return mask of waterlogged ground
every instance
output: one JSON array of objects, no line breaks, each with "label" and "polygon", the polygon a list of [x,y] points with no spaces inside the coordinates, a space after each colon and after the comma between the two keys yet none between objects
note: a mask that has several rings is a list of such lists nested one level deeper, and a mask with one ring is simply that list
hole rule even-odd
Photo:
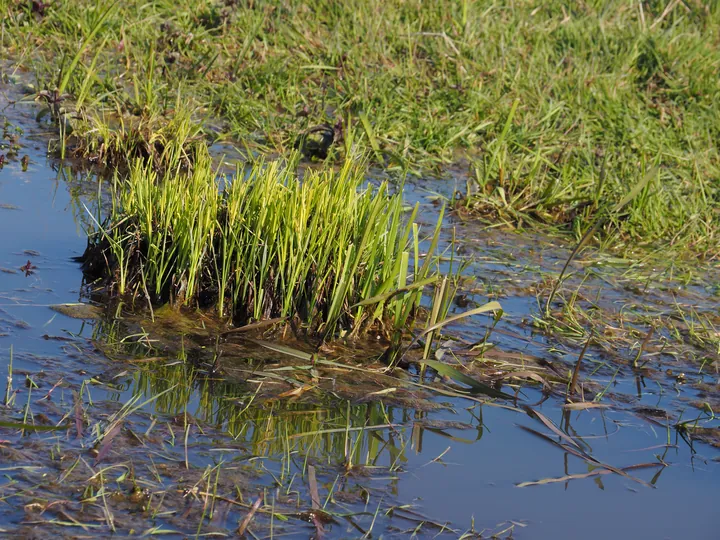
[{"label": "waterlogged ground", "polygon": [[[439,377],[420,379],[414,371],[384,374],[373,360],[382,350],[368,344],[362,352],[336,345],[313,363],[248,341],[249,336],[277,345],[282,337],[273,332],[231,333],[207,317],[120,305],[89,307],[93,297],[74,258],[85,250],[85,228],[95,207],[97,179],[45,157],[47,138],[31,104],[8,104],[18,97],[13,87],[1,87],[0,112],[9,122],[0,154],[10,155],[0,173],[0,368],[9,378],[0,406],[0,533],[31,538],[124,535],[289,537],[296,538],[422,537],[619,538],[716,538],[720,521],[715,510],[720,478],[718,364],[718,269],[709,263],[702,267],[653,258],[623,260],[589,252],[579,258],[542,323],[543,302],[569,253],[568,244],[532,235],[497,232],[455,215],[446,218],[445,240],[451,239],[453,226],[460,246],[458,257],[472,258],[467,284],[454,309],[456,313],[498,299],[505,313],[481,348],[493,317],[477,316],[448,327],[443,361],[467,364],[469,374],[519,398],[488,404],[482,395],[458,397],[459,386]],[[422,180],[404,187],[408,203],[421,202],[423,221],[434,224],[438,195],[450,196],[454,185],[446,180]],[[564,408],[567,380],[591,331],[594,339],[583,357],[573,406]],[[303,343],[282,341],[295,349],[308,349]],[[86,307],[56,307],[79,301]]]}]

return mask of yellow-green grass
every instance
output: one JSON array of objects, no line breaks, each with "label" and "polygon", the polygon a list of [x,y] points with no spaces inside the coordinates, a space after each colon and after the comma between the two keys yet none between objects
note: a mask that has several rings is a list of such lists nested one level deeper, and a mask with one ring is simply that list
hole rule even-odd
[{"label": "yellow-green grass", "polygon": [[218,175],[206,150],[198,149],[191,170],[186,170],[178,157],[160,176],[152,165],[137,159],[125,180],[116,178],[113,211],[94,237],[95,249],[88,252],[106,266],[105,281],[119,294],[146,297],[155,305],[169,301],[177,305],[214,305],[221,316],[231,315],[237,324],[273,318],[292,318],[321,335],[334,335],[336,330],[359,333],[368,328],[402,331],[413,321],[425,287],[440,278],[437,251],[439,228],[429,232],[429,243],[421,247],[422,233],[414,221],[418,206],[406,214],[401,195],[388,193],[388,183],[364,187],[365,169],[349,159],[339,171],[307,169],[300,180],[294,161],[257,163],[249,170],[238,169],[232,177]]}]

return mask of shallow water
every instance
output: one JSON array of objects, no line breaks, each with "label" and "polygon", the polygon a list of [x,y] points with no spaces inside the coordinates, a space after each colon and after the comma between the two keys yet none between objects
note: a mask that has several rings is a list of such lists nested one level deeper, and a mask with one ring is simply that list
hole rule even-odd
[{"label": "shallow water", "polygon": [[[45,141],[31,104],[8,106],[0,94],[0,114],[23,128],[18,156],[0,169],[0,267],[7,270],[0,273],[0,372],[7,373],[11,357],[13,403],[0,411],[0,421],[70,426],[58,432],[36,432],[0,427],[0,447],[5,463],[0,498],[0,532],[39,538],[51,533],[107,536],[114,525],[120,535],[160,528],[168,534],[192,535],[213,532],[232,535],[248,510],[229,501],[235,496],[250,504],[259,494],[290,521],[259,514],[250,528],[259,538],[279,534],[353,539],[371,530],[372,536],[456,537],[468,530],[525,538],[715,538],[720,521],[714,509],[720,483],[719,451],[711,445],[695,442],[692,447],[671,426],[679,419],[702,417],[703,427],[719,426],[688,402],[698,400],[698,382],[711,386],[717,401],[717,372],[699,370],[687,356],[656,356],[639,395],[634,373],[605,350],[590,348],[582,376],[606,391],[607,408],[570,412],[567,430],[592,458],[618,468],[661,461],[666,464],[627,472],[655,488],[614,473],[524,487],[517,484],[593,472],[598,467],[519,427],[526,426],[557,439],[544,425],[521,412],[430,393],[369,398],[382,387],[372,385],[349,401],[344,399],[343,378],[354,374],[321,370],[313,375],[290,370],[300,383],[314,381],[328,391],[308,390],[301,395],[271,398],[261,396],[242,353],[223,355],[221,371],[212,370],[211,355],[188,346],[190,360],[184,363],[176,335],[168,336],[120,311],[120,318],[74,319],[51,310],[50,305],[89,300],[78,264],[70,260],[85,250],[85,230],[94,205],[95,180],[45,158]],[[477,278],[468,300],[480,304],[497,297],[506,313],[490,339],[497,349],[550,360],[565,373],[577,360],[577,342],[541,331],[532,321],[540,309],[533,289],[547,274],[558,273],[570,250],[550,239],[497,232],[451,217],[446,219],[445,240],[453,225],[467,256],[477,257],[466,273]],[[699,312],[716,310],[717,295],[700,280],[687,284],[668,282],[660,268],[640,291],[621,285],[640,281],[627,275],[628,262],[598,269],[599,276],[587,277],[581,270],[599,266],[589,258],[578,263],[566,288],[571,291],[585,277],[583,292],[601,308],[616,310],[633,302],[649,314],[672,308],[675,301],[692,303]],[[406,200],[422,204],[421,218],[431,226],[437,213],[434,192],[450,196],[453,186],[442,180],[423,180],[406,185]],[[560,397],[545,399],[536,386],[523,388],[523,401],[558,425],[565,425]],[[337,516],[335,523],[314,524],[306,513],[312,509],[308,465],[315,467],[321,508],[330,492],[333,496],[326,509]],[[280,394],[266,375],[282,375],[281,390],[298,388],[288,383],[281,354],[256,369],[269,393]],[[491,319],[480,316],[448,328],[470,342],[481,340]],[[134,402],[111,444],[95,446],[95,430],[112,425],[112,413]],[[147,491],[152,513],[128,498],[128,464],[132,464],[134,484]],[[203,493],[214,489],[225,497],[210,520]],[[672,420],[648,417],[640,406],[665,410]],[[160,354],[162,360],[132,364],[132,358]],[[622,342],[616,352],[628,359],[635,354]],[[687,373],[683,381],[664,373],[667,368]],[[674,300],[662,290],[667,283],[679,294]],[[21,171],[21,156],[31,158],[27,172]],[[142,328],[148,335],[120,341]],[[348,458],[355,467],[345,475]],[[21,272],[28,261],[36,268]],[[172,338],[175,348],[161,342]]]}]

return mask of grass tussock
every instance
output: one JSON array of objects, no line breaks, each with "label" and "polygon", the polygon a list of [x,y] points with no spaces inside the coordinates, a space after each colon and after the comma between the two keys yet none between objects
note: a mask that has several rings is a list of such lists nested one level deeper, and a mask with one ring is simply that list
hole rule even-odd
[{"label": "grass tussock", "polygon": [[388,194],[388,184],[363,187],[364,169],[348,161],[338,172],[309,170],[299,179],[292,162],[258,163],[249,170],[238,169],[233,178],[219,177],[207,152],[198,151],[191,172],[178,164],[159,176],[153,166],[137,159],[126,180],[116,181],[116,206],[86,255],[86,267],[91,261],[117,293],[146,296],[155,304],[171,301],[177,305],[215,306],[220,315],[231,315],[237,324],[279,317],[294,318],[315,332],[331,334],[337,329],[358,333],[370,327],[401,330],[412,320],[421,301],[422,287],[435,281],[439,275],[435,252],[440,229],[436,229],[427,254],[421,253],[419,228],[413,223],[417,207],[406,217],[400,194]]},{"label": "grass tussock", "polygon": [[118,170],[125,173],[134,162],[139,160],[148,165],[155,171],[161,172],[179,163],[186,169],[191,169],[198,150],[207,146],[200,126],[192,120],[188,111],[179,102],[169,117],[146,119],[124,119],[120,116],[105,118],[90,117],[86,119],[92,137],[72,136],[67,140],[73,153],[89,158],[90,162],[97,164],[108,170]]}]

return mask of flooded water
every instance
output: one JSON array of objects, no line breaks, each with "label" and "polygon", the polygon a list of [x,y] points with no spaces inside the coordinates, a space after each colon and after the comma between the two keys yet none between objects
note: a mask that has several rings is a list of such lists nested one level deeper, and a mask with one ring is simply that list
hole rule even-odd
[{"label": "flooded water", "polygon": [[[0,115],[8,119],[5,143],[20,146],[0,171],[0,371],[9,376],[0,411],[0,533],[18,537],[138,535],[290,537],[294,538],[427,537],[608,538],[717,538],[720,521],[715,508],[720,489],[718,398],[717,300],[717,269],[671,280],[668,267],[648,267],[599,255],[579,260],[556,303],[558,328],[543,328],[537,321],[550,276],[557,276],[572,247],[551,238],[496,232],[455,216],[446,218],[445,240],[454,228],[464,256],[475,260],[465,273],[472,278],[456,313],[497,298],[505,313],[490,335],[493,347],[483,355],[460,357],[479,378],[514,365],[548,378],[556,371],[566,377],[577,360],[584,338],[573,333],[576,326],[597,331],[597,343],[588,348],[580,378],[582,391],[602,407],[564,410],[564,393],[544,391],[534,378],[521,387],[518,402],[504,407],[456,396],[444,385],[403,373],[386,376],[328,364],[308,365],[231,336],[220,346],[212,320],[160,310],[152,314],[125,306],[61,313],[50,306],[89,301],[93,296],[73,258],[82,254],[96,201],[97,179],[46,157],[47,136],[36,123],[32,104],[8,104],[11,86],[0,91]],[[446,180],[423,180],[405,186],[408,203],[421,202],[421,219],[431,225],[438,211],[434,193],[450,195],[454,186]],[[479,315],[447,328],[466,344],[482,341],[493,318]],[[659,325],[652,338],[668,348],[646,347],[638,370],[631,365],[651,323],[661,319],[683,322],[674,328]],[[692,313],[692,320],[681,320],[680,312]],[[674,427],[690,420],[687,431]],[[560,428],[562,437],[542,420]],[[20,159],[29,156],[26,172]]]}]

